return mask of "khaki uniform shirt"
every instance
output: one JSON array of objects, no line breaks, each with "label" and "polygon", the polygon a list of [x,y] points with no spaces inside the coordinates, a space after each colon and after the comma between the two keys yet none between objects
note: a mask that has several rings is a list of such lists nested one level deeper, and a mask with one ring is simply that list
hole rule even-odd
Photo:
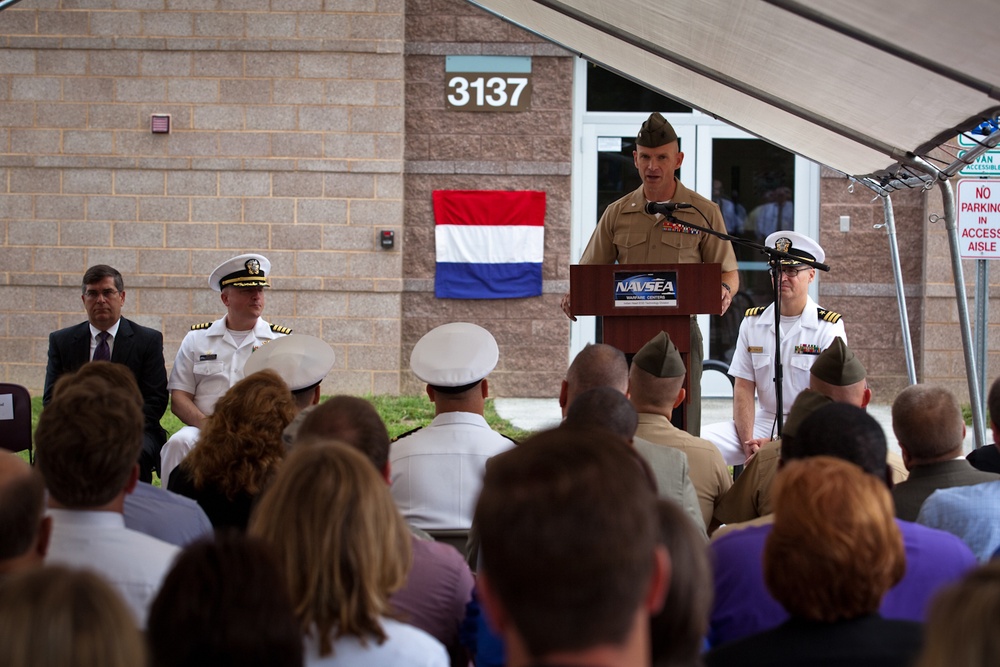
[{"label": "khaki uniform shirt", "polygon": [[710,526],[716,505],[721,496],[732,486],[732,479],[719,451],[713,444],[706,440],[691,435],[673,426],[665,416],[651,413],[639,413],[639,426],[634,437],[644,439],[656,444],[670,446],[683,452],[687,455],[690,477],[696,491],[706,529]]},{"label": "khaki uniform shirt", "polygon": [[[681,263],[720,263],[722,272],[738,270],[737,262],[731,242],[706,233],[688,229],[667,221],[660,215],[652,215],[645,212],[646,199],[641,185],[637,190],[609,205],[603,214],[580,260],[579,264],[648,263],[660,264]],[[678,219],[722,232],[726,232],[723,216],[717,205],[684,186],[679,180],[675,180],[676,188],[672,201],[690,203],[708,217],[708,222],[693,208],[676,210],[673,215]]]}]

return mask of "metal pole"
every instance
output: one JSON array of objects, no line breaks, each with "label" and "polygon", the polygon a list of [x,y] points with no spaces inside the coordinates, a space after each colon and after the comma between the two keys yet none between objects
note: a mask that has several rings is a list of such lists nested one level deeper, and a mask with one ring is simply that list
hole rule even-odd
[{"label": "metal pole", "polygon": [[943,178],[939,183],[942,193],[946,226],[948,235],[958,310],[959,322],[962,339],[973,420],[976,448],[986,445],[984,420],[977,377],[964,277],[959,248],[954,192],[949,181]]},{"label": "metal pole", "polygon": [[894,212],[890,194],[882,197],[883,202],[885,225],[889,241],[891,258],[894,276],[899,316],[909,383],[912,385],[917,383],[913,350],[903,283],[897,238],[894,220]]},{"label": "metal pole", "polygon": [[988,352],[987,348],[988,342],[989,282],[989,261],[981,258],[977,263],[977,275],[975,305],[976,313],[975,333],[976,337],[976,359],[978,383],[981,401],[985,399],[986,393],[988,365]]}]

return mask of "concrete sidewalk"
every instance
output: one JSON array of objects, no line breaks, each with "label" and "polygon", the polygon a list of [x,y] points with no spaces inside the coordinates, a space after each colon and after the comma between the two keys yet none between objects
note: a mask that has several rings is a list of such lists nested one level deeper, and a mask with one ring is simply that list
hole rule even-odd
[{"label": "concrete sidewalk", "polygon": [[[556,398],[546,399],[518,398],[496,398],[494,402],[498,414],[518,428],[530,431],[537,431],[557,426],[561,420],[561,411]],[[732,398],[709,398],[702,401],[702,424],[704,425],[732,419]],[[868,405],[868,412],[882,425],[890,450],[900,454],[899,447],[892,430],[891,405]],[[974,431],[969,427],[966,435],[964,452],[969,453],[974,447]]]}]

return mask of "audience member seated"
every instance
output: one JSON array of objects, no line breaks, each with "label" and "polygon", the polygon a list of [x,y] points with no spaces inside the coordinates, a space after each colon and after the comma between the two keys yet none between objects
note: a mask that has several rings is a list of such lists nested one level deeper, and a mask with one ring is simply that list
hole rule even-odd
[{"label": "audience member seated", "polygon": [[669,559],[659,540],[656,511],[656,492],[639,463],[638,455],[624,442],[603,435],[561,428],[536,435],[515,449],[496,456],[488,466],[476,512],[476,522],[481,534],[481,563],[477,584],[487,616],[505,640],[508,667],[535,665],[648,665],[650,660],[649,617],[662,607],[670,578]]},{"label": "audience member seated", "polygon": [[[786,611],[769,593],[765,585],[761,565],[765,542],[773,525],[761,525],[734,531],[712,542],[710,546],[715,577],[715,596],[709,634],[710,645],[716,646],[776,627],[788,618]],[[939,587],[956,581],[975,565],[975,558],[967,546],[951,534],[897,519],[906,552],[906,569],[904,578],[884,596],[880,610],[884,618],[923,621],[930,600]],[[836,457],[855,464],[887,485],[890,479],[886,462],[886,438],[877,421],[859,408],[845,404],[832,403],[818,409],[801,422],[794,437],[785,437],[781,449],[782,465],[794,460],[822,455]],[[804,399],[804,391],[796,400],[796,405]]]},{"label": "audience member seated", "polygon": [[945,388],[926,385],[912,385],[899,392],[892,406],[892,425],[902,453],[904,462],[910,474],[907,480],[895,486],[892,491],[898,517],[908,521],[915,521],[925,500],[937,489],[973,485],[1000,480],[1000,475],[978,471],[961,456],[966,430],[964,420],[957,398]]},{"label": "audience member seated", "polygon": [[105,577],[122,595],[139,625],[144,626],[149,606],[178,550],[175,546],[127,528],[123,516],[124,499],[135,487],[139,474],[138,455],[142,444],[143,414],[133,394],[94,377],[75,380],[67,376],[60,379],[53,399],[40,415],[35,435],[36,460],[49,492],[49,513],[52,519],[52,534],[46,562],[94,570]]},{"label": "audience member seated", "polygon": [[917,518],[917,523],[954,534],[967,544],[982,564],[989,561],[1000,548],[1000,481],[970,486],[960,486],[935,491],[924,501]]},{"label": "audience member seated", "polygon": [[975,449],[966,456],[967,460],[977,469],[985,472],[1000,473],[1000,427],[996,426],[1000,418],[1000,376],[992,384],[987,397],[987,405],[989,416],[989,422],[993,438],[993,443]]},{"label": "audience member seated", "polygon": [[995,561],[970,572],[962,581],[941,591],[932,604],[928,620],[925,626],[923,652],[915,667],[994,667],[1000,654],[1000,635],[997,631],[997,621],[1000,617],[1000,562]]},{"label": "audience member seated", "polygon": [[[197,503],[190,499],[140,480],[130,494],[126,495],[123,510],[126,527],[178,546],[183,546],[211,533],[212,526],[207,516]],[[125,366],[104,361],[96,361],[84,365],[75,374],[62,378],[53,385],[52,396],[57,395],[61,389],[79,380],[90,378],[104,382],[108,386],[122,389],[135,399],[141,409],[143,405],[139,388],[133,375]]]},{"label": "audience member seated", "polygon": [[489,393],[488,376],[499,360],[499,350],[495,339],[486,329],[470,323],[456,322],[436,327],[416,342],[410,357],[410,367],[416,377],[426,383],[426,393],[435,406],[435,417],[429,425],[401,435],[394,441],[389,454],[391,466],[391,492],[402,514],[410,524],[424,530],[469,530],[486,462],[492,456],[515,446],[511,440],[490,428],[484,417],[485,403]]},{"label": "audience member seated", "polygon": [[669,591],[662,609],[651,618],[651,642],[654,667],[699,667],[712,605],[712,573],[703,536],[686,517],[685,513],[675,502],[661,498],[657,505],[660,527],[660,540],[667,550],[670,558],[671,572]]},{"label": "audience member seated", "polygon": [[[403,587],[391,594],[390,604],[399,614],[398,618],[419,628],[437,639],[448,648],[453,665],[467,665],[468,657],[459,643],[458,632],[474,583],[471,571],[460,553],[451,545],[417,537],[411,530],[412,565]],[[384,423],[372,404],[364,399],[348,396],[334,396],[310,411],[297,433],[295,446],[307,446],[314,442],[335,439],[356,449],[365,455],[388,484],[390,476],[389,452],[390,440]]]},{"label": "audience member seated", "polygon": [[264,539],[278,557],[305,640],[306,665],[356,665],[368,667],[410,666],[444,667],[449,664],[447,653],[439,641],[416,627],[391,619],[390,595],[405,583],[411,551],[409,534],[385,484],[366,457],[351,447],[331,442],[293,448],[276,479],[263,496],[250,522],[250,534]]},{"label": "audience member seated", "polygon": [[0,451],[0,578],[12,572],[40,565],[47,551],[51,530],[51,519],[45,516],[45,488],[41,476],[16,454]]},{"label": "audience member seated", "polygon": [[301,667],[303,659],[302,639],[285,585],[270,551],[260,542],[230,531],[219,536],[216,541],[201,541],[190,546],[180,554],[151,608],[147,633],[152,667]]},{"label": "audience member seated", "polygon": [[920,622],[884,619],[877,613],[884,594],[901,580],[906,566],[903,540],[894,516],[893,501],[884,483],[852,463],[832,457],[818,456],[788,463],[775,480],[775,521],[766,541],[763,559],[764,577],[769,591],[791,616],[780,626],[709,651],[704,661],[710,667],[826,665],[848,667],[910,667],[919,650],[921,638]]},{"label": "audience member seated", "polygon": [[630,399],[639,415],[638,437],[661,446],[670,446],[686,454],[688,460],[690,477],[697,493],[704,523],[707,529],[711,530],[714,510],[721,497],[732,486],[732,478],[718,449],[709,441],[691,435],[674,426],[670,421],[673,410],[684,401],[686,393],[683,387],[686,370],[679,352],[666,333],[661,332],[639,350],[634,357],[629,376]]},{"label": "audience member seated", "polygon": [[208,516],[215,528],[235,528],[244,532],[254,502],[277,470],[285,453],[281,438],[282,432],[295,415],[295,404],[289,388],[274,371],[261,371],[239,381],[216,402],[213,413],[206,418],[198,444],[172,473],[168,485],[169,490],[196,500]]},{"label": "audience member seated", "polygon": [[100,576],[94,572],[55,566],[45,566],[11,574],[0,583],[0,658],[4,667],[138,667],[146,664],[146,654],[141,634],[135,625],[132,613],[115,590]]}]

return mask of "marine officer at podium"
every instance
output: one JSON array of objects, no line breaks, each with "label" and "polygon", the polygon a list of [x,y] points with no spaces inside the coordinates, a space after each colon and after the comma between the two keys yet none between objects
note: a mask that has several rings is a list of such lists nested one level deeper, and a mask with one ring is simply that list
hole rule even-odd
[{"label": "marine officer at podium", "polygon": [[[739,287],[737,262],[731,242],[669,221],[660,213],[651,214],[645,211],[647,202],[666,202],[690,204],[690,208],[678,209],[673,213],[678,219],[725,233],[726,227],[718,205],[687,188],[673,175],[682,164],[684,153],[680,151],[677,135],[670,123],[660,113],[653,113],[642,125],[636,139],[633,159],[642,182],[641,187],[609,205],[603,214],[580,260],[579,264],[658,264],[703,262],[721,264],[721,313],[726,313]],[[691,317],[690,389],[687,416],[687,431],[694,435],[700,434],[701,381],[703,357],[703,340],[696,318]],[[562,299],[562,310],[572,319],[568,292]]]}]

